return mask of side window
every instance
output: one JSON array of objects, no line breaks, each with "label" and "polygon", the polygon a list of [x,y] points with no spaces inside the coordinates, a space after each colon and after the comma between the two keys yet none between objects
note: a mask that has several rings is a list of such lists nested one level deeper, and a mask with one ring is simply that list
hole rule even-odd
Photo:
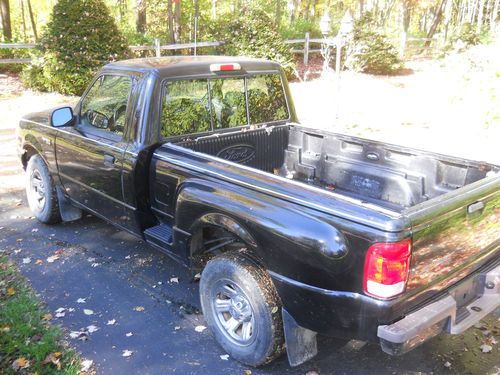
[{"label": "side window", "polygon": [[209,131],[211,129],[210,112],[208,89],[208,83],[206,79],[200,80],[183,80],[168,82],[166,86],[163,101],[161,117],[161,137],[165,137]]},{"label": "side window", "polygon": [[281,81],[281,77],[277,74],[264,74],[252,76],[248,78],[248,93],[250,120],[250,124],[257,124],[288,119],[289,117],[286,101]]},{"label": "side window", "polygon": [[211,106],[214,129],[229,128],[248,124],[246,105],[244,78],[224,78],[210,80],[211,102]]},{"label": "side window", "polygon": [[127,105],[132,86],[132,82],[130,77],[109,75],[103,75],[97,79],[83,100],[81,106],[80,117],[82,124],[96,127],[122,136],[125,126]]}]

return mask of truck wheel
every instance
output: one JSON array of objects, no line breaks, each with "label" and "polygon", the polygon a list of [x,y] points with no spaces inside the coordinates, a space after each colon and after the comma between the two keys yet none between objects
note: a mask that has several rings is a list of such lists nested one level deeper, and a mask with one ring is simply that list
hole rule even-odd
[{"label": "truck wheel", "polygon": [[235,252],[229,252],[216,257],[208,262],[202,274],[200,282],[200,296],[203,313],[208,325],[218,342],[231,357],[247,365],[254,366],[259,366],[270,362],[281,354],[284,350],[284,342],[281,313],[281,302],[272,281],[266,271],[241,253]]},{"label": "truck wheel", "polygon": [[57,223],[61,221],[56,191],[54,183],[47,166],[40,155],[34,155],[29,159],[26,170],[27,176],[26,189],[28,204],[35,217],[40,221],[47,224]]}]

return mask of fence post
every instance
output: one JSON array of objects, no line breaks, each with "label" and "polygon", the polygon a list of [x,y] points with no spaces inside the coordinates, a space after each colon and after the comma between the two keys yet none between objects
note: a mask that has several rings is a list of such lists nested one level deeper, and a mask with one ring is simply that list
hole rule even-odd
[{"label": "fence post", "polygon": [[159,38],[155,38],[154,41],[154,45],[156,53],[156,57],[161,57],[160,43],[160,39]]},{"label": "fence post", "polygon": [[305,34],[304,51],[304,59],[303,61],[305,66],[309,65],[308,64],[309,52],[309,42],[310,36],[309,32],[306,32]]}]

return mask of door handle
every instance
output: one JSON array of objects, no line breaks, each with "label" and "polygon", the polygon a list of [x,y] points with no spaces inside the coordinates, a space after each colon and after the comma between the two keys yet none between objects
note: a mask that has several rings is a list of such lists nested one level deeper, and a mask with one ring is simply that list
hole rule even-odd
[{"label": "door handle", "polygon": [[482,201],[478,201],[468,206],[467,209],[468,214],[471,214],[475,212],[480,211],[481,212],[484,208],[484,204]]},{"label": "door handle", "polygon": [[109,166],[113,166],[115,162],[116,158],[112,155],[104,154],[104,165]]}]

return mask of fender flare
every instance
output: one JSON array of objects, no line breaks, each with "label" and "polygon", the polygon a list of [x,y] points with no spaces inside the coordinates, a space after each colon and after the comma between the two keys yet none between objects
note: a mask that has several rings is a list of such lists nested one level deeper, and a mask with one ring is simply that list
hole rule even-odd
[{"label": "fender flare", "polygon": [[234,219],[227,215],[215,212],[205,214],[196,220],[193,224],[190,229],[190,233],[196,233],[202,228],[206,226],[212,226],[220,228],[225,230],[235,235],[252,248],[255,249],[258,247],[257,242],[251,234],[250,232]]}]

